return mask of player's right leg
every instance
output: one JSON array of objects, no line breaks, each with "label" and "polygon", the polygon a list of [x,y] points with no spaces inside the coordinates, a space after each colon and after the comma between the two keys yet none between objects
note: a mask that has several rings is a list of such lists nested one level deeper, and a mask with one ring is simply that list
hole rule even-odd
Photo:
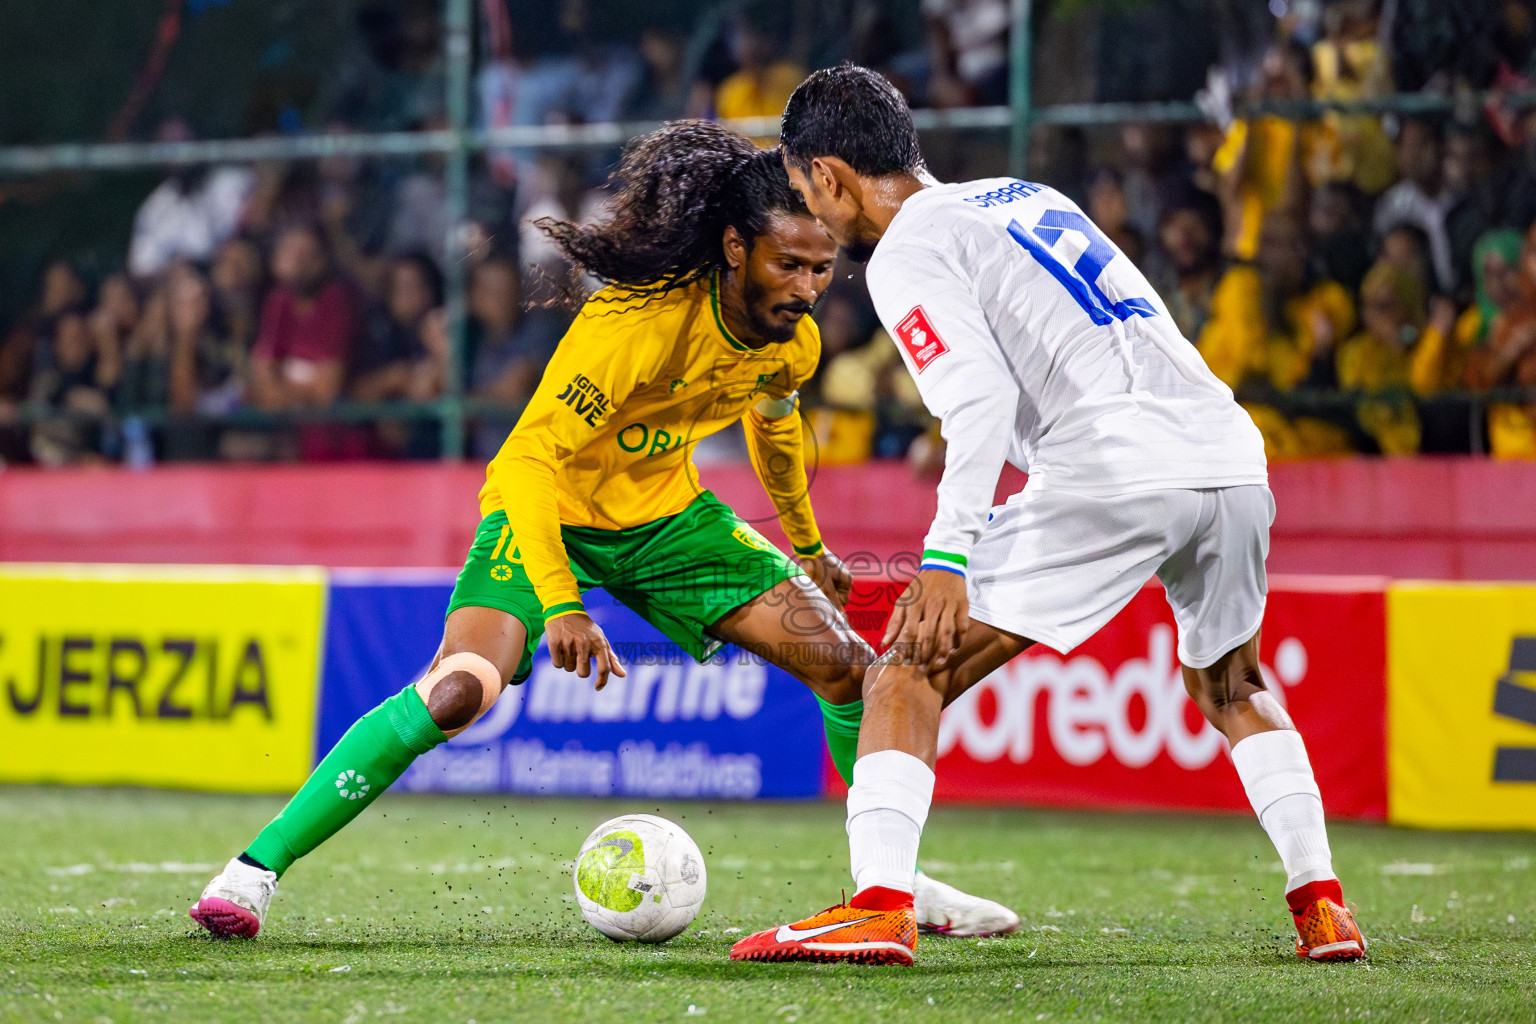
[{"label": "player's right leg", "polygon": [[[849,925],[870,929],[865,913],[895,914],[911,904],[916,850],[931,800],[940,712],[943,706],[1037,640],[1065,652],[1097,630],[1128,602],[1166,556],[1169,525],[1177,519],[1166,498],[1155,494],[1116,501],[1027,488],[1021,496],[996,509],[970,559],[967,591],[971,623],[948,667],[929,676],[921,667],[899,663],[894,649],[870,666],[864,678],[864,723],[848,799],[848,835],[857,891],[847,910]],[[895,950],[871,950],[860,959],[861,937],[821,931],[826,925],[810,920],[752,936],[732,949],[737,959],[824,959],[836,951],[857,962],[911,962]],[[828,935],[843,948],[827,950]]]},{"label": "player's right leg", "polygon": [[900,662],[895,649],[875,661],[864,673],[864,716],[847,804],[850,859],[857,892],[847,904],[830,908],[809,918],[752,935],[734,945],[730,955],[735,960],[844,962],[911,965],[917,932],[914,895],[917,854],[932,797],[940,712],[946,704],[1030,645],[1031,641],[981,622],[973,622],[948,668],[931,675],[921,667]]},{"label": "player's right leg", "polygon": [[[837,773],[852,786],[863,712],[862,689],[866,668],[875,658],[875,652],[851,627],[829,598],[804,575],[783,580],[712,625],[709,633],[763,657],[801,680],[813,691],[822,709],[828,750]],[[920,931],[959,937],[996,935],[1012,931],[1018,924],[1018,915],[1001,903],[967,893],[917,870],[914,880],[914,904]]]},{"label": "player's right leg", "polygon": [[[851,785],[863,711],[862,692],[865,668],[876,656],[826,594],[796,565],[717,499],[707,493],[645,537],[637,556],[620,559],[603,583],[611,595],[634,608],[687,651],[703,656],[721,641],[737,645],[794,675],[814,693],[821,708],[828,750],[838,774]],[[917,924],[925,930],[958,936],[992,935],[1014,930],[1019,917],[1003,904],[969,894],[920,873],[915,879]]]}]

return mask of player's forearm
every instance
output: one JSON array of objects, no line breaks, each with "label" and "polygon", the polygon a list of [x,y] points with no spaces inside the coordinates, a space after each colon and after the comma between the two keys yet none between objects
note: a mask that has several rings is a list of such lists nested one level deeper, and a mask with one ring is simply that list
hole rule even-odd
[{"label": "player's forearm", "polygon": [[580,588],[571,570],[561,534],[555,483],[555,466],[533,450],[502,452],[492,464],[492,474],[515,544],[505,557],[520,561],[541,603],[545,617],[582,610]]},{"label": "player's forearm", "polygon": [[938,510],[924,542],[922,566],[965,572],[971,552],[985,527],[1011,437],[1013,404],[1006,395],[982,395],[950,411],[941,427],[947,445],[943,475],[937,490]]},{"label": "player's forearm", "polygon": [[820,554],[824,548],[809,497],[809,484],[803,456],[803,438],[801,417],[792,405],[786,415],[768,416],[758,409],[749,410],[746,419],[749,457],[760,481],[773,502],[782,528],[797,555],[808,557]]}]

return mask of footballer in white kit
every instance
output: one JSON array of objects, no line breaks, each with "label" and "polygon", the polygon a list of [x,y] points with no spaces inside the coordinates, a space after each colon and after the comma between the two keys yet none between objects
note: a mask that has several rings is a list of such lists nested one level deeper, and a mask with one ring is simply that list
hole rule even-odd
[{"label": "footballer in white kit", "polygon": [[[1162,577],[1179,627],[1179,660],[1203,669],[1258,631],[1264,608],[1267,531],[1273,516],[1262,437],[1247,415],[1178,330],[1144,277],[1065,195],[1042,185],[1000,178],[922,188],[903,203],[868,262],[868,287],[878,313],[894,337],[930,411],[941,420],[947,450],[937,515],[924,541],[923,566],[964,573],[971,617],[1066,653],[1100,629],[1155,572]],[[1029,485],[996,510],[990,504],[1005,458],[1030,474]]]},{"label": "footballer in white kit", "polygon": [[[1106,624],[1154,574],[1162,581],[1178,627],[1178,653],[1189,694],[1230,743],[1239,777],[1287,872],[1286,896],[1298,933],[1297,954],[1315,960],[1358,959],[1366,947],[1333,871],[1320,796],[1303,741],[1259,674],[1258,641],[1265,606],[1268,529],[1275,515],[1260,432],[1174,323],[1145,277],[1066,196],[1048,187],[1007,177],[941,185],[927,173],[905,102],[888,81],[870,70],[848,65],[815,73],[799,87],[786,108],[781,138],[786,168],[810,209],[852,258],[868,261],[868,290],[948,444],[936,515],[924,542],[922,570],[897,605],[884,640],[893,646],[864,677],[865,717],[847,808],[855,896],[847,904],[750,937],[732,949],[734,959],[912,963],[911,891],[917,844],[931,801],[939,711],[967,688],[1037,641],[1065,654]],[[1027,486],[998,507],[991,501],[1005,459],[1030,474]]]}]

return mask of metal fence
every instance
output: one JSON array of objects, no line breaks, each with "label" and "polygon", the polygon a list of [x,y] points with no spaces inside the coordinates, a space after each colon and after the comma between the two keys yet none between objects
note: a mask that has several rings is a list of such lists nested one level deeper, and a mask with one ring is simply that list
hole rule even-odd
[{"label": "metal fence", "polygon": [[[660,122],[522,126],[481,130],[471,124],[474,63],[471,42],[474,0],[444,0],[447,128],[440,130],[331,134],[170,142],[85,143],[0,147],[0,176],[28,176],[67,171],[119,171],[179,165],[320,159],[340,155],[372,157],[444,156],[448,230],[442,246],[450,353],[445,394],[435,402],[340,403],[322,408],[276,413],[247,409],[221,416],[198,416],[198,423],[267,428],[302,422],[366,422],[378,420],[439,420],[442,458],[459,458],[465,453],[466,421],[473,416],[516,416],[517,408],[466,398],[460,355],[466,342],[465,261],[456,228],[467,218],[471,155],[488,150],[573,151],[612,149],[659,126]],[[1027,168],[1031,133],[1037,126],[1086,127],[1141,123],[1197,123],[1207,116],[1194,102],[1032,104],[1032,0],[1011,0],[1009,106],[913,111],[918,131],[1007,131],[1010,173],[1022,176]],[[1536,107],[1536,94],[1442,94],[1412,93],[1349,101],[1289,101],[1234,104],[1234,114],[1242,119],[1270,115],[1303,120],[1327,112],[1420,115],[1446,114],[1479,108],[1491,99],[1520,109]],[[1445,400],[1467,404],[1475,421],[1484,405],[1496,401],[1536,401],[1536,393],[1507,389],[1494,393],[1456,393]],[[1351,408],[1359,396],[1343,394],[1296,396],[1287,403],[1297,412]],[[774,136],[780,127],[777,116],[722,121],[749,136]],[[139,417],[152,424],[176,421],[169,413],[154,413]],[[23,421],[41,418],[40,410],[22,409]]]}]

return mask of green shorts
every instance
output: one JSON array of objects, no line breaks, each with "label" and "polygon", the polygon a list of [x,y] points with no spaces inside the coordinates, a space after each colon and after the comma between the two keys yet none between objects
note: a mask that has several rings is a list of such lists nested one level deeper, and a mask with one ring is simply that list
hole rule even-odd
[{"label": "green shorts", "polygon": [[[571,569],[583,592],[597,586],[644,618],[701,663],[713,655],[723,642],[706,633],[710,626],[784,580],[804,574],[797,564],[706,490],[679,513],[639,526],[618,531],[562,525],[561,531]],[[512,682],[521,683],[531,671],[532,656],[544,631],[543,607],[525,571],[503,510],[483,518],[448,605],[448,613],[467,606],[496,608],[515,616],[527,629],[527,646]]]}]

